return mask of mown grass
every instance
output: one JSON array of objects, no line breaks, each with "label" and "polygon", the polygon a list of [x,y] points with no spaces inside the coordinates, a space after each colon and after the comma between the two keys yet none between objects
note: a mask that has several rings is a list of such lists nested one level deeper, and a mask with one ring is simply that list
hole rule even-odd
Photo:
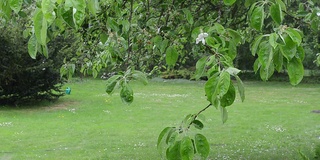
[{"label": "mown grass", "polygon": [[[0,159],[109,159],[142,160],[161,159],[156,148],[157,136],[164,127],[178,125],[186,114],[197,112],[208,104],[205,99],[203,88],[204,82],[193,82],[182,80],[165,80],[157,79],[151,80],[149,85],[145,86],[137,82],[131,83],[135,92],[134,101],[130,106],[121,103],[118,90],[111,97],[104,92],[104,80],[91,80],[77,81],[67,84],[72,90],[71,95],[65,96],[55,103],[47,102],[31,106],[22,106],[18,108],[13,108],[6,106],[1,106],[0,113]],[[313,157],[313,148],[320,143],[320,114],[311,113],[312,110],[320,110],[319,100],[320,84],[304,84],[294,87],[287,83],[269,82],[245,82],[246,94],[246,101],[241,103],[238,94],[235,104],[228,108],[229,118],[226,124],[222,124],[220,118],[220,112],[214,108],[209,108],[204,114],[206,118],[205,123],[205,128],[199,132],[208,137],[211,147],[210,159],[300,159],[298,151],[300,150],[311,158]]]}]

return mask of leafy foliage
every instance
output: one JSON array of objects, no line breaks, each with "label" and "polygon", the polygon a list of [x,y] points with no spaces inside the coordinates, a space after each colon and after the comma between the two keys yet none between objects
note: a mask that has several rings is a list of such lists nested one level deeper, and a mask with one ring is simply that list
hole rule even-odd
[{"label": "leafy foliage", "polygon": [[[191,126],[201,130],[205,125],[197,118],[204,111],[212,105],[221,111],[221,119],[224,124],[228,117],[227,107],[231,106],[235,101],[236,89],[230,77],[237,79],[238,91],[242,102],[245,98],[243,83],[239,77],[240,70],[236,68],[235,63],[237,61],[238,47],[245,43],[250,48],[252,55],[257,57],[253,65],[254,71],[260,74],[261,79],[266,81],[276,72],[287,71],[292,85],[296,85],[302,80],[304,73],[303,61],[306,56],[303,46],[303,31],[312,28],[313,32],[318,32],[320,11],[314,2],[310,0],[306,3],[300,2],[298,11],[291,10],[288,6],[296,6],[296,2],[277,0],[252,0],[238,1],[234,0],[190,1],[132,1],[124,1],[120,0],[114,1],[102,1],[92,0],[88,1],[62,0],[57,1],[43,0],[38,2],[32,20],[34,25],[26,31],[30,36],[28,48],[30,56],[34,58],[38,52],[48,58],[48,50],[47,43],[60,34],[67,33],[71,30],[79,34],[82,44],[79,48],[74,61],[80,61],[82,72],[96,77],[102,68],[110,66],[121,70],[125,70],[107,80],[106,92],[110,94],[117,88],[121,88],[120,95],[123,102],[130,104],[133,100],[133,92],[128,83],[134,79],[140,80],[146,85],[147,81],[145,74],[136,70],[149,71],[158,68],[170,70],[186,64],[190,61],[194,62],[199,59],[196,63],[196,73],[194,78],[199,79],[205,76],[208,80],[205,84],[204,89],[209,105],[196,114],[189,114],[178,127],[167,127],[160,134],[158,141],[158,147],[163,154],[162,147],[166,150],[165,154],[167,159],[193,159],[194,154],[199,154],[203,159],[207,157],[209,148],[205,139],[202,135],[191,136],[187,134]],[[70,76],[75,70],[75,63],[64,61],[65,65],[60,70],[62,76],[66,74]],[[10,10],[5,9],[10,1],[6,0],[0,3],[2,10],[1,15],[8,21],[11,15]],[[21,1],[11,1],[10,6],[15,14],[20,13]],[[308,25],[299,27],[301,22]],[[304,8],[309,8],[305,12]]]}]

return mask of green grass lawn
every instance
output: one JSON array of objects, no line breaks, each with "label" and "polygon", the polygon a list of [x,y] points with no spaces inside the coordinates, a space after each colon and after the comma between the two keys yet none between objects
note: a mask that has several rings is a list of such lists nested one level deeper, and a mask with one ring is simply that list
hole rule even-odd
[{"label": "green grass lawn", "polygon": [[[55,103],[46,102],[33,106],[26,106],[12,109],[7,106],[0,106],[0,160],[12,159],[16,160],[25,159],[95,159],[126,160],[152,160],[161,159],[156,148],[156,143],[158,135],[164,127],[178,125],[186,114],[197,112],[208,104],[205,99],[203,86],[205,82],[193,82],[182,80],[165,80],[157,79],[151,80],[149,85],[145,86],[137,82],[131,84],[134,91],[134,102],[129,106],[122,103],[117,90],[111,97],[104,92],[105,81],[92,79],[65,84],[65,87],[69,86],[72,90],[71,94],[61,98]],[[300,159],[298,151],[300,150],[312,158],[315,145],[320,143],[320,114],[311,113],[312,110],[320,110],[320,84],[303,84],[293,87],[289,83],[269,82],[245,82],[246,94],[246,100],[242,103],[238,95],[235,103],[228,108],[229,118],[226,124],[222,124],[219,111],[214,108],[209,108],[204,114],[206,118],[205,127],[200,133],[204,134],[209,140],[211,147],[210,159],[289,159]]]}]

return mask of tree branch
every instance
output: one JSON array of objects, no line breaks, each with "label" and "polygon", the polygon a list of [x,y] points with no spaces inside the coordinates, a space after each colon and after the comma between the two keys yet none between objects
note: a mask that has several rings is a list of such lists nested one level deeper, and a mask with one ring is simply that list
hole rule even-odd
[{"label": "tree branch", "polygon": [[190,128],[193,123],[194,119],[195,121],[197,117],[203,112],[209,108],[212,104],[211,103],[197,113],[193,118],[191,122],[189,124],[187,128],[187,130]]}]

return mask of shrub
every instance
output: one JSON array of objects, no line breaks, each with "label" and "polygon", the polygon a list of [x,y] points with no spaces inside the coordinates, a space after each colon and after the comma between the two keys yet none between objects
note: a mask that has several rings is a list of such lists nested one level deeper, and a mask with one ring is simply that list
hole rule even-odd
[{"label": "shrub", "polygon": [[23,38],[21,33],[22,27],[16,27],[9,25],[0,29],[1,34],[0,38],[0,104],[18,104],[24,102],[36,100],[53,100],[58,98],[63,95],[61,88],[63,84],[63,81],[60,77],[59,70],[62,64],[63,55],[60,52],[58,48],[66,44],[61,42],[61,38],[54,41],[49,46],[49,59],[41,55],[37,55],[36,60],[29,57],[27,46],[27,40]]}]

